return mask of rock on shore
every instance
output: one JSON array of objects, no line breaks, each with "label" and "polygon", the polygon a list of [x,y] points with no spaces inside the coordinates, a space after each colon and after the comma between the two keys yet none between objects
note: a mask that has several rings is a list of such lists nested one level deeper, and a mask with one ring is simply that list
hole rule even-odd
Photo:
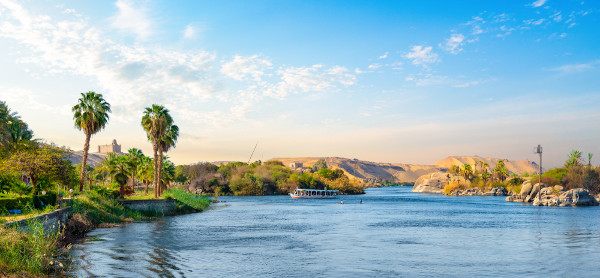
[{"label": "rock on shore", "polygon": [[[413,187],[413,192],[424,193],[434,193],[443,194],[444,187],[451,182],[458,182],[462,184],[471,184],[463,177],[444,172],[435,172],[430,174],[425,175],[418,178]],[[468,188],[461,190],[456,190],[450,193],[449,196],[507,196],[508,194],[506,188],[502,187],[492,188],[488,191],[484,192],[479,188]]]},{"label": "rock on shore", "polygon": [[451,181],[458,180],[458,177],[444,172],[434,172],[420,177],[417,179],[413,187],[413,192],[424,193],[435,193],[442,194],[445,186]]},{"label": "rock on shore", "polygon": [[586,190],[582,188],[571,189],[567,191],[563,191],[563,187],[558,185],[553,187],[550,187],[544,184],[537,183],[532,186],[530,182],[524,182],[521,188],[520,194],[515,194],[507,197],[505,201],[531,203],[536,206],[598,206],[599,202]]}]

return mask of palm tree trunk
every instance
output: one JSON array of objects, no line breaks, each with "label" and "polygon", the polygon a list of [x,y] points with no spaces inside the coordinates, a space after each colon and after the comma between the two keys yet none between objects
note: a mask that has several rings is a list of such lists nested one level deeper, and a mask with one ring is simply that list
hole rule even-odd
[{"label": "palm tree trunk", "polygon": [[78,190],[82,191],[83,189],[84,180],[85,176],[85,171],[87,159],[89,148],[89,144],[91,136],[91,134],[87,132],[86,133],[86,137],[84,146],[82,162],[80,180],[80,189]]},{"label": "palm tree trunk", "polygon": [[159,163],[158,178],[158,183],[159,197],[162,193],[162,165],[163,165],[162,161],[163,155],[163,151],[162,147],[159,147],[159,158],[158,165]]},{"label": "palm tree trunk", "polygon": [[[158,164],[158,144],[156,143],[153,145],[154,159],[154,198],[158,198],[158,179],[159,175]],[[155,139],[155,143],[156,142],[159,140]]]}]

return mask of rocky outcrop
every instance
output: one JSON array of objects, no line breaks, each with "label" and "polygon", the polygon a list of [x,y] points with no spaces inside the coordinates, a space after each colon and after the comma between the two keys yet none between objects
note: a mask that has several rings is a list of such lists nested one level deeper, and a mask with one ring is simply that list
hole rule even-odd
[{"label": "rocky outcrop", "polygon": [[504,187],[495,187],[497,188],[492,188],[483,195],[488,196],[507,196],[508,194],[508,192],[506,188]]},{"label": "rocky outcrop", "polygon": [[413,187],[413,192],[426,193],[437,193],[442,194],[445,186],[449,184],[449,182],[454,181],[463,183],[467,183],[463,177],[453,175],[449,173],[443,172],[435,172],[430,174],[424,175],[418,178]]},{"label": "rocky outcrop", "polygon": [[558,185],[552,187],[546,186],[548,185],[538,183],[532,186],[529,182],[524,182],[521,188],[520,194],[515,194],[507,197],[505,201],[531,203],[535,206],[598,206],[599,202],[586,190],[581,188],[572,189],[565,192],[562,186]]},{"label": "rocky outcrop", "polygon": [[550,195],[553,197],[546,198],[542,197],[541,200],[535,200],[533,205],[544,206],[598,206],[599,202],[586,190],[582,188],[575,188],[562,193],[560,196]]}]

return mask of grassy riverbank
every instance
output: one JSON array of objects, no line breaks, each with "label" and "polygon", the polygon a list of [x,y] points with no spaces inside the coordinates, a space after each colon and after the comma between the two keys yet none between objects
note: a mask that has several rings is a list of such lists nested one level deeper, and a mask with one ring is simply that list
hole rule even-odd
[{"label": "grassy riverbank", "polygon": [[[29,220],[26,232],[10,227],[0,226],[0,277],[30,277],[63,276],[69,268],[71,260],[68,256],[68,250],[71,244],[84,237],[86,233],[97,227],[109,227],[126,222],[141,221],[152,221],[163,215],[152,212],[145,212],[133,210],[123,206],[116,200],[95,191],[88,191],[74,197],[70,204],[72,208],[72,215],[67,222],[64,229],[55,233],[45,233],[41,221]],[[210,205],[211,201],[204,197],[199,197],[180,189],[172,189],[164,192],[165,198],[171,198],[176,199],[177,209],[176,214],[180,214],[203,211]]]}]

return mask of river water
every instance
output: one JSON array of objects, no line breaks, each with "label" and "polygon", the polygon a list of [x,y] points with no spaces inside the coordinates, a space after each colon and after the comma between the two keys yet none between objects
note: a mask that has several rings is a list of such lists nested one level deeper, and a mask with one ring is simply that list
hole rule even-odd
[{"label": "river water", "polygon": [[504,197],[452,197],[430,194],[412,193],[410,187],[368,189],[365,195],[341,197],[345,204],[336,204],[341,200],[294,200],[287,196],[241,197],[220,197],[224,202],[205,212],[164,218],[157,222],[133,223],[114,228],[93,230],[84,243],[73,247],[72,254],[76,260],[74,274],[78,276],[121,277],[472,277],[600,277],[600,207],[576,208],[559,208],[537,207],[504,201]]}]

